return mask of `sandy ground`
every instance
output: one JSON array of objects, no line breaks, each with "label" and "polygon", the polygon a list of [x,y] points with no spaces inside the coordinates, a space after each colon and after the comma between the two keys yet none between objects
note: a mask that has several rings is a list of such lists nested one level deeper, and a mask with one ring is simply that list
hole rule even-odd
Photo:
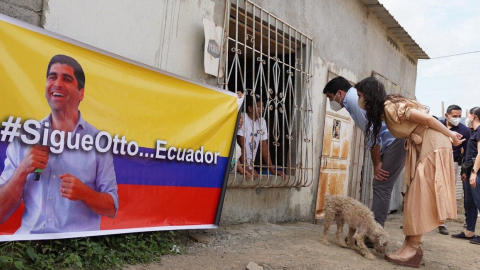
[{"label": "sandy ground", "polygon": [[[214,241],[209,244],[203,244],[190,241],[180,255],[163,256],[161,262],[145,265],[130,266],[126,269],[156,270],[179,269],[199,270],[212,269],[245,269],[250,262],[254,262],[266,270],[275,269],[292,270],[309,269],[409,269],[391,264],[373,250],[372,254],[376,254],[376,261],[367,260],[355,251],[339,247],[334,241],[335,225],[331,226],[329,238],[330,246],[322,245],[319,240],[324,226],[306,223],[270,224],[246,224],[226,226],[213,230],[205,230],[190,232],[209,236]],[[437,229],[425,235],[423,241],[424,255],[421,268],[426,269],[480,269],[480,245],[474,245],[465,240],[453,239],[450,235],[446,236],[439,234]],[[389,215],[386,225],[386,229],[390,236],[389,250],[393,251],[399,248],[402,244],[404,237],[400,228],[402,221],[401,213]],[[463,224],[462,214],[459,222],[448,222],[450,234],[461,231]],[[480,223],[476,227],[480,228]]]}]

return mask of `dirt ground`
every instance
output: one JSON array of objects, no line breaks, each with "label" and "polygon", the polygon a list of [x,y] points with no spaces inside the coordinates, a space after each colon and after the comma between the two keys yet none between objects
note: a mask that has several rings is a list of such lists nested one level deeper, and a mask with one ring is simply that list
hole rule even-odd
[{"label": "dirt ground", "polygon": [[[160,270],[187,269],[191,270],[220,269],[246,269],[249,262],[254,262],[266,270],[277,269],[287,270],[320,269],[409,269],[391,264],[373,250],[372,254],[376,254],[376,261],[367,260],[355,251],[339,247],[334,241],[335,225],[331,226],[329,236],[330,246],[322,245],[319,240],[324,226],[306,223],[270,224],[246,224],[226,226],[213,230],[202,230],[191,232],[209,237],[214,241],[209,244],[202,244],[191,241],[187,244],[186,249],[178,255],[163,256],[161,262],[145,265],[128,266],[127,269]],[[452,239],[451,234],[461,231],[463,224],[463,214],[461,214],[458,222],[448,222],[450,235],[440,235],[437,229],[428,233],[423,238],[424,255],[421,268],[426,269],[480,269],[480,246],[472,244],[465,240]],[[386,229],[390,236],[389,250],[393,251],[399,248],[403,241],[401,212],[389,215],[386,225]]]}]

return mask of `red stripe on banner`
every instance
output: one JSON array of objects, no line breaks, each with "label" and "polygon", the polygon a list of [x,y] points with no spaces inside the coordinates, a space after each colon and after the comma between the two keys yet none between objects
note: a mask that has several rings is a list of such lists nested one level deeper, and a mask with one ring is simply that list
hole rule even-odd
[{"label": "red stripe on banner", "polygon": [[221,192],[220,188],[179,187],[163,186],[150,186],[118,184],[119,205],[119,209],[115,218],[102,217],[101,222],[101,230],[171,226],[213,224]]},{"label": "red stripe on banner", "polygon": [[14,234],[15,231],[20,227],[21,223],[21,217],[24,211],[24,206],[23,201],[20,206],[15,211],[4,223],[0,225],[0,235],[9,235]]},{"label": "red stripe on banner", "polygon": [[[221,192],[220,188],[177,187],[161,186],[126,185],[118,184],[119,206],[119,210],[115,218],[102,217],[101,222],[101,230],[138,228],[168,226],[196,225],[213,224]],[[0,225],[0,235],[11,235],[20,227],[21,221],[21,217],[24,211],[23,202],[19,207],[6,222]]]}]

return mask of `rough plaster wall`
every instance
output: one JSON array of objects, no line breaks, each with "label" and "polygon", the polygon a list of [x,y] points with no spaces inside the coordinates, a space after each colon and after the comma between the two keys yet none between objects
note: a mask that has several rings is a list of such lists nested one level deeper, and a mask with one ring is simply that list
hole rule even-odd
[{"label": "rough plaster wall", "polygon": [[[364,59],[366,70],[376,71],[394,83],[400,85],[402,88],[403,94],[409,97],[414,97],[415,93],[415,89],[417,66],[410,62],[405,56],[408,52],[404,47],[399,40],[394,38],[396,43],[399,47],[397,48],[387,41],[387,36],[394,37],[389,35],[385,28],[375,16],[364,13],[364,21],[367,21],[369,30],[368,39],[369,45],[365,54],[376,57],[369,57]],[[367,76],[371,75],[369,72]]]},{"label": "rough plaster wall", "polygon": [[387,40],[388,32],[384,25],[373,14],[368,14],[367,10],[360,1],[343,0],[333,1],[323,1],[307,0],[281,5],[274,1],[254,0],[254,2],[271,12],[314,39],[315,46],[316,68],[325,63],[324,68],[348,69],[360,79],[371,75],[372,69],[405,88],[409,94],[414,95],[416,75],[416,67],[404,56],[408,52],[398,39],[396,41],[399,46],[400,50],[393,47]]},{"label": "rough plaster wall", "polygon": [[312,221],[312,214],[310,209],[312,193],[308,192],[309,188],[273,188],[247,189],[233,188],[227,190],[224,203],[224,208],[222,212],[221,224],[234,224],[248,222],[288,222],[297,220]]},{"label": "rough plaster wall", "polygon": [[41,13],[43,4],[43,0],[0,0],[0,13],[4,14],[9,16],[31,24],[37,26],[41,26]]},{"label": "rough plaster wall", "polygon": [[[208,0],[190,1],[168,0],[146,0],[142,1],[120,0],[97,1],[93,0],[48,0],[48,8],[45,12],[45,29],[52,31],[133,60],[199,81],[204,82],[208,76],[203,73],[203,45],[204,39],[202,18],[205,17],[219,24],[223,23],[223,12],[216,12],[215,3],[219,1]],[[76,12],[65,12],[72,9]]]}]

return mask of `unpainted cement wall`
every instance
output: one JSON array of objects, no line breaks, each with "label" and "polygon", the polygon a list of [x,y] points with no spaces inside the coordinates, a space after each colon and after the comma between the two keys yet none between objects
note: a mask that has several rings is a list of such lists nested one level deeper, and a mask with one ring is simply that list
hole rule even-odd
[{"label": "unpainted cement wall", "polygon": [[31,24],[37,26],[41,26],[41,18],[43,6],[43,0],[0,0],[0,13],[20,20]]},{"label": "unpainted cement wall", "polygon": [[[391,36],[384,25],[374,16],[370,14],[360,1],[344,0],[300,0],[296,1],[254,0],[255,3],[305,34],[312,37],[314,42],[312,91],[313,95],[314,168],[313,185],[303,188],[227,189],[222,218],[222,224],[260,221],[281,222],[297,220],[312,221],[314,216],[316,192],[318,181],[321,151],[325,104],[325,97],[322,92],[330,70],[355,82],[371,75],[372,71],[376,71],[400,86],[408,96],[413,97],[416,78],[416,65],[407,59],[406,55],[412,56],[395,37]],[[219,25],[223,25],[225,0],[146,0],[142,1],[120,0],[113,1],[79,0],[44,0],[43,8],[44,28],[51,31],[130,59],[186,77],[202,83],[216,85],[216,78],[205,74],[203,68],[203,49],[204,39],[202,18],[207,18]],[[28,1],[0,0],[0,12],[36,25],[41,24],[41,17],[38,10],[42,1]],[[397,43],[397,48],[388,41],[388,36]]]}]

